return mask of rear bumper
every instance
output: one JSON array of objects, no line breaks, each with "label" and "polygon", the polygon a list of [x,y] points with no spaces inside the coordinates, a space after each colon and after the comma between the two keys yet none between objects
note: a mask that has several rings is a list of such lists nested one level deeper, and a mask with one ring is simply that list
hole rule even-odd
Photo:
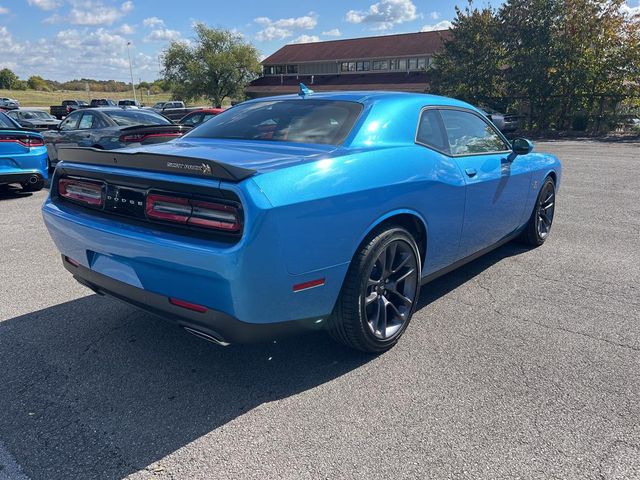
[{"label": "rear bumper", "polygon": [[[331,266],[295,275],[287,271],[281,248],[281,238],[275,224],[266,211],[261,211],[245,197],[245,226],[247,232],[238,243],[229,244],[206,238],[198,238],[156,229],[151,225],[144,225],[124,223],[113,217],[101,217],[62,202],[46,201],[43,210],[44,221],[54,242],[62,254],[74,260],[87,271],[100,275],[134,288],[127,292],[144,291],[153,295],[148,296],[121,294],[120,297],[134,298],[130,303],[145,304],[146,299],[160,298],[165,307],[169,297],[203,306],[209,310],[219,312],[227,318],[239,319],[238,330],[243,331],[242,324],[273,326],[283,322],[295,322],[306,319],[326,319],[333,309],[349,263]],[[325,285],[296,292],[294,286],[321,278],[325,280]],[[109,287],[99,282],[99,290],[111,291]],[[88,273],[80,276],[91,283],[91,278]],[[252,224],[259,224],[260,228],[252,229]],[[176,313],[171,305],[171,314]]]},{"label": "rear bumper", "polygon": [[196,312],[175,305],[170,302],[168,297],[135,287],[94,271],[81,265],[73,265],[63,254],[62,259],[64,267],[71,273],[77,281],[100,295],[107,295],[118,299],[136,307],[176,323],[181,327],[201,337],[206,337],[218,344],[225,345],[232,343],[246,343],[266,341],[292,334],[321,328],[323,324],[314,319],[264,324],[254,324],[241,321],[234,317],[222,312],[208,308],[205,312]]},{"label": "rear bumper", "polygon": [[45,180],[45,178],[40,171],[35,171],[31,172],[0,173],[0,184],[25,183],[36,183]]}]

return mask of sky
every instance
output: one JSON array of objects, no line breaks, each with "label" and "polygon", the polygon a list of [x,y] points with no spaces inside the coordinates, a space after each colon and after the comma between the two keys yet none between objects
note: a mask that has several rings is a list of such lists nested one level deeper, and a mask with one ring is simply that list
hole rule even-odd
[{"label": "sky", "polygon": [[[255,45],[263,59],[287,43],[315,41],[421,31],[448,28],[455,14],[455,4],[466,5],[466,0],[352,0],[348,2],[331,0],[313,1],[288,0],[279,2],[238,0],[229,1],[179,0],[0,0],[0,68],[9,67],[23,80],[34,74],[49,79],[63,81],[81,77],[130,81],[127,43],[132,57],[134,80],[153,80],[159,77],[160,56],[171,40],[193,40],[193,24],[200,21],[212,27],[230,29]],[[640,0],[628,0],[624,8],[630,12],[640,12]],[[499,7],[500,1],[495,0],[491,5]]]}]

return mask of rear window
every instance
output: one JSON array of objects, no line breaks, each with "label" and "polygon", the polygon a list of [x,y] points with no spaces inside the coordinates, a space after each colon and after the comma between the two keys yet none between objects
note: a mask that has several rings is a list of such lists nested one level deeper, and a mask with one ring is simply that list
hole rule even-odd
[{"label": "rear window", "polygon": [[13,122],[11,119],[1,112],[0,113],[0,127],[9,128],[17,128],[17,127]]},{"label": "rear window", "polygon": [[189,133],[188,137],[272,141],[337,145],[342,143],[351,130],[363,108],[359,103],[344,101],[302,99],[298,100],[277,100],[253,102],[239,105],[209,120]]},{"label": "rear window", "polygon": [[102,111],[108,116],[117,124],[121,126],[150,125],[157,125],[172,124],[169,120],[164,117],[150,112],[146,112],[139,110],[123,110],[121,111]]}]

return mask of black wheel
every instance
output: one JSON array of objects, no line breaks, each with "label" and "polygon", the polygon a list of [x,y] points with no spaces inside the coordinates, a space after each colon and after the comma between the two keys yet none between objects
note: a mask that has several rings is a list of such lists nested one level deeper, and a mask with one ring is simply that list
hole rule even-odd
[{"label": "black wheel", "polygon": [[553,220],[555,208],[555,183],[551,177],[547,177],[543,183],[539,193],[531,216],[520,238],[522,242],[535,247],[543,244],[546,240],[550,232]]},{"label": "black wheel", "polygon": [[363,351],[377,353],[385,351],[393,347],[406,329],[414,312],[418,297],[420,285],[420,260],[416,243],[412,235],[401,227],[393,226],[382,230],[377,230],[370,235],[356,254],[349,268],[337,305],[329,323],[331,336],[347,346]]},{"label": "black wheel", "polygon": [[27,183],[21,184],[22,191],[27,192],[34,192],[42,190],[45,184],[44,180],[40,180],[35,183]]}]

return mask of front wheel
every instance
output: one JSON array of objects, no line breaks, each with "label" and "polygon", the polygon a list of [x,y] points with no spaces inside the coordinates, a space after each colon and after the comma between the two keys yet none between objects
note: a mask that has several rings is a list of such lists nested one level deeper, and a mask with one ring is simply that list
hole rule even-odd
[{"label": "front wheel", "polygon": [[330,333],[338,341],[350,347],[366,352],[381,353],[394,346],[406,329],[415,310],[420,288],[420,260],[416,243],[412,235],[403,228],[395,226],[373,232],[363,244],[351,263],[338,301],[330,322]]},{"label": "front wheel", "polygon": [[524,243],[536,247],[542,245],[546,240],[550,232],[554,216],[555,206],[555,183],[551,177],[547,177],[544,182],[537,197],[533,212],[525,228],[519,239]]}]

